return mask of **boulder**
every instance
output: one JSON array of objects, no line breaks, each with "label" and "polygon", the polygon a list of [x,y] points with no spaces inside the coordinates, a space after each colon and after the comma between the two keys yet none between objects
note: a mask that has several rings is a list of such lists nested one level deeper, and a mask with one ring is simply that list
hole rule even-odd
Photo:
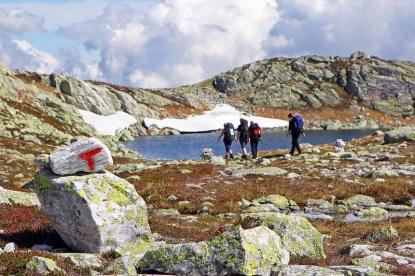
[{"label": "boulder", "polygon": [[280,270],[276,271],[277,275],[282,276],[308,275],[329,276],[343,276],[344,274],[340,272],[337,272],[331,269],[323,267],[308,265],[290,265]]},{"label": "boulder", "polygon": [[155,271],[163,273],[182,275],[217,275],[221,274],[254,275],[266,275],[270,274],[272,267],[276,265],[281,265],[288,264],[289,260],[289,252],[281,245],[281,238],[271,230],[263,226],[245,230],[241,227],[233,229],[225,233],[206,242],[169,245],[165,244],[149,250],[139,262],[138,267],[143,271]]},{"label": "boulder", "polygon": [[63,269],[59,268],[55,261],[51,259],[37,256],[35,256],[31,258],[31,260],[27,263],[26,268],[26,270],[42,275],[48,275],[51,273],[63,273]]},{"label": "boulder", "polygon": [[385,240],[394,240],[399,238],[399,235],[396,229],[392,226],[388,226],[384,227],[376,229],[366,237],[370,241],[375,242]]},{"label": "boulder", "polygon": [[413,127],[400,127],[402,128],[397,128],[386,133],[385,134],[384,138],[384,142],[388,144],[391,143],[395,143],[407,141],[415,141],[415,128]]},{"label": "boulder", "polygon": [[81,172],[98,172],[108,167],[113,165],[113,162],[110,150],[101,142],[95,138],[90,138],[88,139],[80,140],[68,146],[60,148],[50,154],[49,161],[49,166],[54,173],[60,175],[69,175]]},{"label": "boulder", "polygon": [[94,253],[100,253],[109,251],[131,243],[139,243],[149,238],[150,230],[147,219],[147,210],[145,202],[137,193],[132,185],[126,181],[106,171],[87,175],[59,176],[53,174],[50,170],[44,169],[36,174],[34,182],[37,195],[41,203],[41,207],[46,216],[51,220],[56,230],[68,246],[77,252]]},{"label": "boulder", "polygon": [[80,253],[57,253],[56,256],[68,259],[69,260],[74,264],[79,267],[86,268],[94,269],[98,269],[102,267],[103,263],[100,258],[99,255],[94,254]]},{"label": "boulder", "polygon": [[319,260],[327,258],[324,252],[324,236],[316,229],[313,226],[306,218],[296,215],[291,214],[287,215],[281,213],[271,212],[247,214],[240,215],[244,219],[248,217],[260,219],[261,223],[269,228],[281,237],[284,246],[290,253],[290,254],[301,258],[304,257]]}]

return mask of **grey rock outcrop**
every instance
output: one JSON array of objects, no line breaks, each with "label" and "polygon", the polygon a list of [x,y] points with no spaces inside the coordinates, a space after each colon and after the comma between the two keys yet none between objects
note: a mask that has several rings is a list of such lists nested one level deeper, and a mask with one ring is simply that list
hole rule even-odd
[{"label": "grey rock outcrop", "polygon": [[66,147],[60,148],[50,154],[49,161],[49,166],[54,173],[60,175],[68,175],[80,172],[96,172],[101,171],[106,168],[113,165],[113,162],[110,150],[100,141],[95,138],[86,139],[80,140]]},{"label": "grey rock outcrop", "polygon": [[407,141],[415,141],[415,128],[411,127],[400,127],[402,128],[397,128],[393,130],[386,132],[384,138],[385,143],[395,143]]},{"label": "grey rock outcrop", "polygon": [[147,210],[145,202],[137,193],[132,185],[126,181],[108,172],[69,176],[58,176],[46,169],[38,172],[34,181],[36,192],[41,203],[41,207],[46,216],[51,220],[56,230],[68,246],[77,252],[100,253],[115,250],[126,245],[139,244],[144,240],[149,240],[150,230],[147,219]]},{"label": "grey rock outcrop", "polygon": [[273,266],[278,265],[288,264],[289,258],[288,251],[282,246],[280,237],[264,226],[260,226],[255,228],[245,230],[240,227],[225,233],[206,242],[169,245],[165,244],[149,250],[139,262],[138,266],[141,270],[146,271],[150,270],[165,273],[181,275],[219,275],[223,274],[254,275],[269,275]]},{"label": "grey rock outcrop", "polygon": [[326,258],[324,251],[324,236],[316,229],[313,226],[306,218],[296,215],[287,215],[276,212],[265,212],[261,213],[242,214],[242,217],[251,217],[260,219],[263,225],[271,229],[282,238],[282,242],[285,248],[289,251],[291,255],[302,258],[304,257],[317,260],[321,260]]}]

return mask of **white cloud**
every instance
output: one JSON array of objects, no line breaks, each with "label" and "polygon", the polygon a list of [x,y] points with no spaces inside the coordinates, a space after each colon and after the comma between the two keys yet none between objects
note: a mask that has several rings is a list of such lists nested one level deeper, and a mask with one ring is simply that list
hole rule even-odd
[{"label": "white cloud", "polygon": [[36,71],[40,73],[51,73],[56,72],[59,68],[60,64],[58,60],[52,55],[45,52],[39,50],[32,46],[29,42],[22,40],[13,40],[12,43],[15,47],[16,54],[13,56],[19,56],[19,69],[23,69],[32,70]]},{"label": "white cloud", "polygon": [[282,17],[279,24],[274,28],[273,33],[286,36],[294,42],[293,47],[271,51],[269,55],[286,55],[293,56],[308,53],[326,55],[341,55],[346,56],[359,49],[365,50],[371,54],[387,58],[415,59],[415,54],[408,46],[415,38],[415,34],[412,30],[415,23],[415,6],[412,0],[402,0],[398,1],[392,0],[355,0],[351,1],[341,0],[277,0],[281,11]]},{"label": "white cloud", "polygon": [[129,83],[136,86],[144,88],[149,88],[156,87],[163,88],[168,86],[166,80],[161,76],[155,73],[152,73],[146,74],[140,70],[134,70],[129,76]]},{"label": "white cloud", "polygon": [[291,39],[286,37],[286,36],[280,34],[278,35],[270,37],[265,43],[264,46],[268,48],[280,49],[281,48],[286,48],[294,45],[294,41]]},{"label": "white cloud", "polygon": [[24,10],[20,9],[13,9],[7,10],[0,8],[0,30],[7,33],[25,33],[33,31],[40,29],[43,25],[43,19],[33,14],[29,13]]},{"label": "white cloud", "polygon": [[276,2],[272,0],[229,0],[225,2],[221,0],[203,0],[198,1],[188,0],[166,0],[161,3],[150,6],[144,10],[120,4],[111,4],[105,10],[103,15],[93,20],[74,25],[62,30],[65,34],[74,39],[84,40],[87,48],[100,51],[101,60],[99,66],[104,78],[109,81],[138,85],[158,87],[163,86],[173,86],[200,81],[217,73],[254,60],[265,58],[266,52],[263,43],[270,37],[270,32],[279,19]]}]

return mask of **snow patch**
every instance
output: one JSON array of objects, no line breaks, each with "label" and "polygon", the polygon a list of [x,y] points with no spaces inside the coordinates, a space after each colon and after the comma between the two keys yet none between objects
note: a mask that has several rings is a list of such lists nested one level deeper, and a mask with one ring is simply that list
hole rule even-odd
[{"label": "snow patch", "polygon": [[137,120],[131,115],[124,112],[120,111],[108,116],[99,115],[89,111],[78,109],[78,110],[82,116],[83,120],[94,127],[98,134],[103,135],[110,135],[114,136],[117,130],[121,130],[127,128],[131,125],[137,123]]},{"label": "snow patch", "polygon": [[213,110],[205,112],[203,115],[195,116],[190,116],[185,119],[178,119],[166,118],[161,120],[157,119],[145,118],[144,123],[147,127],[154,126],[161,128],[172,128],[184,133],[189,132],[205,132],[218,130],[223,128],[224,123],[232,122],[236,128],[239,124],[240,117],[249,121],[253,121],[259,124],[263,128],[271,128],[284,127],[288,125],[288,122],[284,120],[268,118],[256,116],[244,115],[232,106],[224,104],[218,104]]}]

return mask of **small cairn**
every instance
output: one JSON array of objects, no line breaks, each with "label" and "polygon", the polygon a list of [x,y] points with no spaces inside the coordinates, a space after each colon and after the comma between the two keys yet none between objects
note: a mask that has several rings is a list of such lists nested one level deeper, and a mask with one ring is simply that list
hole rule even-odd
[{"label": "small cairn", "polygon": [[202,150],[201,157],[202,159],[207,161],[211,161],[214,155],[213,154],[213,150],[210,148],[205,148]]}]

